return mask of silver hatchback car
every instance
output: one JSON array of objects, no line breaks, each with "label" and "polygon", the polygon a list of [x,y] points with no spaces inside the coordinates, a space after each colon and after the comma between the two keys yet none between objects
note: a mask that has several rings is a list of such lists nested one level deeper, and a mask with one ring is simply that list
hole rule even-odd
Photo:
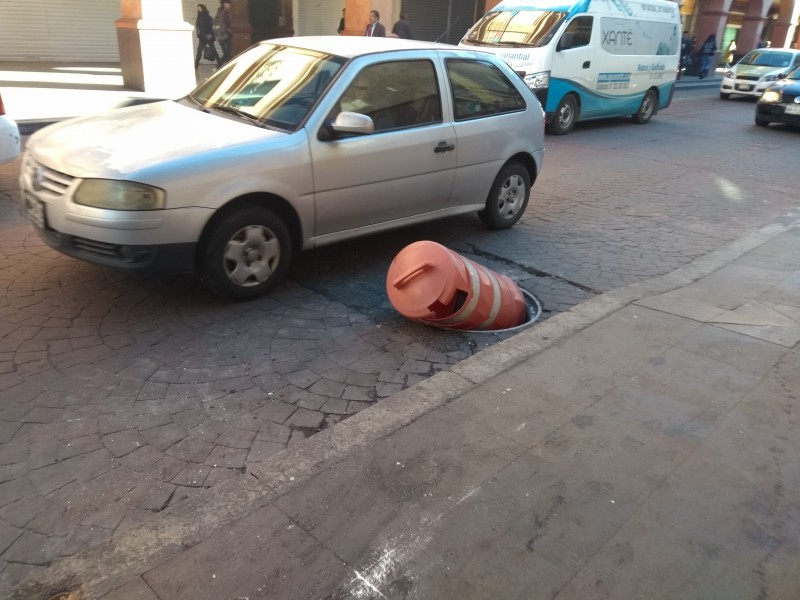
[{"label": "silver hatchback car", "polygon": [[388,38],[327,36],[270,40],[251,47],[184,98],[132,107],[48,126],[30,137],[19,178],[28,217],[48,245],[70,256],[101,265],[142,272],[199,272],[207,286],[226,299],[244,300],[263,295],[285,275],[295,251],[433,219],[475,211],[488,228],[503,229],[514,225],[527,207],[531,186],[541,171],[544,151],[543,113],[539,102],[516,73],[494,55],[437,44]]}]

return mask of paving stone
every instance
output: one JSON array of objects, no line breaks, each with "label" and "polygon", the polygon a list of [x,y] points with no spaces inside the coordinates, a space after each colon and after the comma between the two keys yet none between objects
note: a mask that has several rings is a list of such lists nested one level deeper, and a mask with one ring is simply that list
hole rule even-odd
[{"label": "paving stone", "polygon": [[138,430],[134,429],[127,429],[105,435],[101,437],[101,441],[106,448],[116,457],[124,456],[137,449],[146,445],[147,443]]},{"label": "paving stone", "polygon": [[204,463],[213,467],[228,468],[235,469],[244,467],[248,452],[248,449],[236,448],[230,448],[218,445],[214,447]]},{"label": "paving stone", "polygon": [[319,428],[323,421],[325,416],[323,413],[300,408],[284,423],[289,427],[293,428],[297,427],[309,429],[314,429]]},{"label": "paving stone", "polygon": [[237,429],[229,428],[224,431],[217,439],[215,443],[228,448],[249,449],[256,436],[256,431],[244,431]]},{"label": "paving stone", "polygon": [[102,596],[99,600],[160,600],[148,585],[141,579],[141,578],[137,578]]},{"label": "paving stone", "polygon": [[188,433],[183,427],[174,423],[168,424],[141,431],[141,436],[152,446],[156,449],[163,452],[178,442],[186,438]]},{"label": "paving stone", "polygon": [[16,527],[23,527],[42,512],[52,507],[52,503],[36,493],[6,505],[0,509],[0,519]]},{"label": "paving stone", "polygon": [[171,497],[176,489],[176,485],[150,479],[145,479],[123,497],[123,502],[140,509],[155,512],[160,511],[167,506]]},{"label": "paving stone", "polygon": [[246,463],[249,464],[260,462],[265,460],[272,455],[282,451],[287,447],[285,443],[267,441],[255,440],[252,445],[248,453]]},{"label": "paving stone", "polygon": [[140,472],[144,471],[159,461],[164,457],[163,453],[148,445],[146,445],[133,451],[129,454],[124,456],[120,459],[121,463],[134,471]]},{"label": "paving stone", "polygon": [[202,486],[211,470],[211,467],[206,465],[201,465],[189,464],[180,471],[170,482],[175,484],[175,485],[187,487],[198,487]]},{"label": "paving stone", "polygon": [[23,533],[23,529],[8,524],[3,521],[0,521],[0,555],[8,549]]},{"label": "paving stone", "polygon": [[199,439],[192,437],[186,437],[166,450],[166,453],[181,460],[192,463],[203,463],[206,459],[211,451],[214,447],[214,445]]},{"label": "paving stone", "polygon": [[26,531],[10,545],[10,546],[2,555],[3,559],[9,561],[31,565],[49,565],[59,554],[63,541],[61,538],[52,537]]}]

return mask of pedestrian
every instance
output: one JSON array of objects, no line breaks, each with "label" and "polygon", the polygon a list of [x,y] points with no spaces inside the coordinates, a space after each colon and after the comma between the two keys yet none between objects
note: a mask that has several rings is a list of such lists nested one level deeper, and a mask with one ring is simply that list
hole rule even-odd
[{"label": "pedestrian", "polygon": [[379,22],[380,16],[379,12],[376,10],[371,10],[369,14],[369,24],[368,24],[365,32],[365,36],[370,37],[386,37],[385,27]]},{"label": "pedestrian", "polygon": [[682,69],[688,69],[690,67],[692,60],[692,54],[694,50],[694,44],[691,37],[689,35],[688,31],[684,31],[681,43],[681,53],[680,57]]},{"label": "pedestrian", "polygon": [[728,66],[734,62],[735,53],[737,49],[736,40],[731,40],[726,54],[725,61]]},{"label": "pedestrian", "polygon": [[404,39],[414,39],[414,38],[410,22],[407,19],[406,12],[400,12],[399,19],[393,26],[392,33],[396,37]]},{"label": "pedestrian", "polygon": [[[198,40],[198,44],[195,59],[195,71],[198,67],[202,57],[207,56],[209,60],[215,60],[219,68],[222,64],[221,58],[217,52],[213,30],[213,20],[205,4],[197,4],[196,32]],[[208,49],[207,54],[203,54],[207,47]]]},{"label": "pedestrian", "polygon": [[345,10],[343,7],[342,11],[342,15],[340,19],[339,24],[337,31],[338,35],[342,35],[345,30]]},{"label": "pedestrian", "polygon": [[232,36],[231,13],[231,0],[220,0],[220,5],[212,23],[214,36],[219,43],[222,49],[221,63],[227,63],[231,58]]},{"label": "pedestrian", "polygon": [[700,54],[701,62],[699,76],[700,79],[707,77],[711,69],[713,58],[718,49],[716,42],[716,34],[711,33],[701,47]]}]

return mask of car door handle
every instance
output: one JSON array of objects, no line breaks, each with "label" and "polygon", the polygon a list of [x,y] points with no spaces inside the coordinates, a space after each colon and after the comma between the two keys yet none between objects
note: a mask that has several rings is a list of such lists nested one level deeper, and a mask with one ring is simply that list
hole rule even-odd
[{"label": "car door handle", "polygon": [[454,150],[455,148],[454,144],[449,144],[445,142],[440,142],[434,150],[435,153],[442,153]]},{"label": "car door handle", "polygon": [[583,68],[586,69],[590,68],[591,61],[585,61],[583,64]]}]

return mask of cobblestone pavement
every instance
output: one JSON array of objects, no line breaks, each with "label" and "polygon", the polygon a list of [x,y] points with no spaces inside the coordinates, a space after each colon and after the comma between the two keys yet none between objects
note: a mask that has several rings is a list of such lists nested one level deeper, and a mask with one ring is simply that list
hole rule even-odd
[{"label": "cobblestone pavement", "polygon": [[[535,202],[515,229],[498,234],[487,231],[471,216],[306,253],[298,258],[288,283],[268,298],[244,304],[227,304],[208,294],[194,276],[140,278],[80,263],[47,249],[19,213],[15,165],[0,167],[0,551],[0,566],[7,580],[16,580],[45,564],[96,545],[168,506],[247,469],[284,448],[450,366],[509,334],[475,335],[432,330],[399,318],[385,299],[384,280],[389,260],[404,244],[422,238],[437,240],[493,269],[510,274],[542,299],[546,318],[596,294],[674,270],[796,206],[795,157],[784,150],[797,139],[795,131],[734,129],[729,121],[701,103],[683,116],[679,105],[643,129],[618,122],[585,125],[566,138],[549,138],[545,170],[534,189]],[[730,104],[727,113],[749,123],[753,104]]]}]

